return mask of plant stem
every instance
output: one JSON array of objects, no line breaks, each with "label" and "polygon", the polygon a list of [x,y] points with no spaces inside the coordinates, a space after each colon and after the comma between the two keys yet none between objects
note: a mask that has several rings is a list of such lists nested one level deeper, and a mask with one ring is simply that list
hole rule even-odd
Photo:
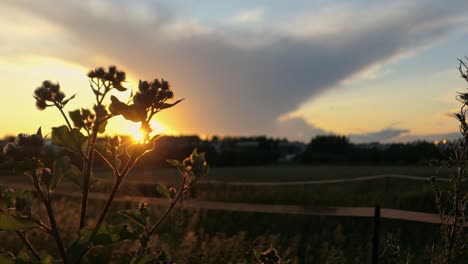
[{"label": "plant stem", "polygon": [[66,258],[66,253],[63,241],[60,234],[55,217],[51,204],[51,201],[47,199],[44,195],[40,186],[38,180],[36,173],[34,171],[33,176],[33,182],[34,186],[36,189],[40,198],[41,198],[42,202],[46,209],[49,219],[51,227],[52,234],[55,240],[64,264],[67,264],[68,262]]},{"label": "plant stem", "polygon": [[157,228],[161,225],[164,220],[169,214],[177,203],[177,202],[180,198],[184,190],[184,186],[186,182],[186,177],[184,177],[178,192],[174,199],[171,202],[169,206],[161,217],[156,224],[152,227],[148,233],[148,236],[151,236]]},{"label": "plant stem", "polygon": [[[90,182],[91,172],[93,165],[95,154],[95,150],[88,145],[88,149],[86,155],[87,159],[83,159],[83,165],[84,169],[83,174],[84,179],[83,183],[82,196],[81,204],[80,215],[79,229],[81,229],[85,226],[86,220],[86,216],[88,197],[90,186]],[[97,126],[93,128],[93,133],[91,137],[90,145],[95,144],[97,139],[98,130]]]},{"label": "plant stem", "polygon": [[[450,232],[449,241],[448,256],[447,263],[450,264],[452,260],[452,253],[454,244],[456,239],[457,233],[461,219],[460,218],[462,217],[459,204],[460,202],[460,188],[461,180],[463,177],[464,168],[463,165],[459,165],[457,173],[457,178],[455,179],[454,186],[454,202],[455,212],[454,221],[451,228]],[[464,151],[461,156],[461,158],[460,162],[463,163],[464,161]]]},{"label": "plant stem", "polygon": [[[84,178],[83,185],[81,205],[80,214],[80,218],[79,229],[81,229],[85,226],[86,220],[87,205],[88,201],[88,197],[90,186],[90,181],[91,173],[93,166],[95,156],[95,152],[94,148],[90,147],[92,145],[96,143],[99,131],[99,125],[103,122],[100,118],[100,112],[96,110],[95,120],[93,124],[93,132],[88,143],[86,157],[83,161],[83,174]],[[108,92],[104,92],[100,99],[96,93],[96,103],[97,101],[96,108],[99,109],[102,105],[102,103],[107,93]],[[96,83],[98,91],[100,89],[100,85]]]},{"label": "plant stem", "polygon": [[[104,222],[106,216],[114,199],[123,180],[130,170],[135,164],[137,160],[133,157],[131,157],[122,171],[123,172],[114,171],[115,180],[114,185],[110,194],[95,226],[89,239],[90,242],[98,232],[100,227],[101,227]],[[81,253],[79,258],[75,261],[78,263],[80,262],[82,257],[84,256],[86,252],[91,247],[87,246],[89,247],[84,248]]]},{"label": "plant stem", "polygon": [[102,224],[103,224],[105,218],[112,204],[114,198],[117,193],[121,183],[123,179],[122,177],[119,177],[114,184],[114,185],[110,194],[107,200],[103,210],[98,220],[93,233],[97,233],[97,232]]},{"label": "plant stem", "polygon": [[[36,250],[35,250],[33,246],[27,238],[26,235],[19,230],[18,230],[16,231],[15,231],[18,236],[26,246],[31,253],[33,254],[36,259],[40,261],[40,257]],[[0,212],[2,212],[3,213],[5,211],[0,208]]]},{"label": "plant stem", "polygon": [[103,223],[106,216],[114,199],[123,180],[130,170],[134,165],[136,163],[136,159],[132,156],[124,168],[120,173],[116,172],[114,173],[115,179],[114,185],[110,194],[107,200],[103,210],[97,222],[93,232],[93,236],[97,233],[100,227]]},{"label": "plant stem", "polygon": [[[152,235],[163,222],[167,217],[169,214],[173,209],[177,203],[177,202],[180,198],[184,190],[184,188],[186,181],[186,177],[184,177],[179,189],[178,192],[175,197],[171,202],[169,206],[155,225],[151,227],[149,231],[146,231],[146,238],[150,238]],[[143,245],[140,245],[140,247],[136,254],[140,255],[144,253],[144,249]],[[145,230],[147,230],[146,228],[145,226]]]},{"label": "plant stem", "polygon": [[32,254],[38,261],[41,261],[41,258],[39,254],[35,249],[28,239],[25,234],[20,231],[16,231],[17,234],[26,246],[28,249]]},{"label": "plant stem", "polygon": [[62,107],[56,103],[55,104],[55,105],[59,110],[67,124],[67,125],[71,132],[72,128],[71,123],[69,121],[67,117],[64,112]]}]

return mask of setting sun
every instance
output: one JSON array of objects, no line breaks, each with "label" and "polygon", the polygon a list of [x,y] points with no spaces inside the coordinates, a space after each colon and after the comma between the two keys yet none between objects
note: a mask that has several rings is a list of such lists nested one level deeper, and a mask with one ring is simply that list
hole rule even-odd
[{"label": "setting sun", "polygon": [[[140,129],[141,124],[139,123],[130,123],[132,124],[128,125],[127,133],[130,134],[135,142],[139,142],[143,140],[143,134],[141,130]],[[150,120],[150,125],[153,130],[152,135],[161,134],[165,134],[170,133],[171,130],[159,122],[154,120]]]}]

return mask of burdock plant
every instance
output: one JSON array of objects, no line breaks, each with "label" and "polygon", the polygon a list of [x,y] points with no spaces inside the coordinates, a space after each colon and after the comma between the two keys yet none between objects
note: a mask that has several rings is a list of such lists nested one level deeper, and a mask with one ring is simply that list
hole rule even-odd
[{"label": "burdock plant", "polygon": [[[87,262],[88,252],[94,248],[101,246],[108,246],[124,240],[137,241],[135,249],[127,253],[130,263],[158,263],[166,260],[158,246],[151,238],[181,198],[201,176],[207,172],[208,167],[203,154],[195,151],[183,161],[170,160],[168,162],[176,167],[182,177],[180,186],[176,188],[158,184],[156,190],[170,201],[165,212],[156,219],[151,216],[148,206],[142,202],[137,209],[120,211],[122,221],[111,225],[106,222],[106,217],[122,182],[143,156],[154,150],[154,143],[157,138],[149,122],[158,112],[173,107],[182,100],[171,102],[175,95],[166,80],[140,81],[138,91],[125,103],[114,96],[110,96],[110,91],[123,92],[127,90],[122,84],[126,81],[126,73],[111,65],[108,69],[96,68],[88,73],[90,87],[96,99],[92,109],[83,108],[65,113],[66,104],[76,95],[67,98],[58,83],[45,81],[33,93],[38,109],[57,108],[67,124],[52,128],[51,143],[60,147],[61,151],[50,151],[40,129],[33,135],[20,134],[14,142],[7,144],[4,148],[4,154],[14,166],[16,170],[29,176],[35,193],[6,189],[1,192],[0,207],[0,230],[14,232],[24,243],[27,250],[16,256],[10,253],[0,255],[0,263],[76,263]],[[64,242],[56,217],[57,213],[52,205],[56,197],[55,191],[64,178],[70,180],[80,189],[81,197],[77,237],[70,243]],[[89,221],[88,203],[90,189],[93,181],[92,176],[93,164],[97,156],[98,154],[110,169],[114,179],[113,186],[102,210],[98,213],[96,221]],[[136,143],[123,142],[119,137],[108,137],[104,140],[98,140],[99,136],[105,132],[107,123],[113,118],[120,115],[131,122],[140,122],[143,139]],[[52,236],[58,249],[48,253],[39,252],[28,238],[28,232],[32,229],[39,229]],[[46,215],[35,215],[33,196],[45,207]]]},{"label": "burdock plant", "polygon": [[[434,244],[432,259],[432,263],[457,263],[460,257],[466,255],[467,239],[464,229],[466,221],[465,209],[468,202],[468,194],[465,181],[467,177],[468,155],[468,125],[466,120],[468,104],[468,92],[460,92],[456,98],[461,104],[459,111],[455,112],[453,115],[459,123],[459,128],[461,137],[450,145],[448,151],[448,159],[441,165],[449,168],[449,178],[448,187],[442,186],[438,182],[436,177],[432,177],[432,183],[436,200],[436,205],[439,211],[441,222],[441,238],[440,243]],[[465,61],[459,59],[459,71],[463,79],[468,82],[468,67]]]}]

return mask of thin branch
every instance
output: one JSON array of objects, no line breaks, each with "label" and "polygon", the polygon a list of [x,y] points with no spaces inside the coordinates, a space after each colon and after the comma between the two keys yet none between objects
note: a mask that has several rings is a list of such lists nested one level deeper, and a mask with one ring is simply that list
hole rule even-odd
[{"label": "thin branch", "polygon": [[55,103],[55,105],[59,110],[67,124],[67,125],[71,132],[73,128],[70,123],[68,117],[66,116],[63,110],[63,107],[61,106],[57,103]]},{"label": "thin branch", "polygon": [[100,125],[104,122],[116,116],[112,114],[110,114],[106,116],[98,121],[98,122],[95,124],[99,126]]},{"label": "thin branch", "polygon": [[25,233],[23,233],[20,231],[16,231],[16,233],[20,238],[26,246],[28,249],[32,254],[38,261],[41,261],[41,258],[38,252],[37,251],[28,239]]},{"label": "thin branch", "polygon": [[[26,246],[31,253],[33,254],[36,259],[40,261],[40,257],[39,255],[33,246],[27,238],[21,231],[17,230],[18,231],[15,231],[18,236]],[[5,211],[1,208],[0,207],[0,212],[4,212]]]},{"label": "thin branch", "polygon": [[93,128],[93,134],[88,142],[87,153],[86,155],[87,159],[83,161],[83,175],[84,179],[83,184],[82,197],[80,211],[80,216],[79,229],[82,229],[85,225],[86,220],[86,216],[88,197],[90,185],[90,180],[91,172],[94,160],[95,153],[94,149],[90,148],[89,146],[96,143],[97,135],[97,128]]},{"label": "thin branch", "polygon": [[40,221],[36,223],[39,224],[47,233],[52,234],[52,229],[48,226],[42,222]]},{"label": "thin branch", "polygon": [[[114,170],[115,182],[111,192],[101,213],[97,222],[89,239],[90,242],[98,232],[100,228],[104,222],[104,220],[117,193],[120,186],[120,185],[125,177],[134,165],[136,163],[137,159],[133,157],[131,157],[129,161],[127,163],[124,169],[120,173],[116,170]],[[89,247],[84,248],[81,253],[79,258],[77,259],[77,263],[79,263],[86,252],[91,247],[87,246]]]},{"label": "thin branch", "polygon": [[[96,111],[95,121],[94,121],[92,134],[89,141],[87,147],[87,158],[86,162],[83,162],[83,171],[84,177],[81,203],[80,216],[79,229],[81,229],[85,226],[86,218],[87,207],[90,185],[90,178],[95,156],[95,150],[92,148],[90,146],[95,144],[97,140],[99,127],[102,122],[99,111]],[[99,93],[96,94],[96,98],[97,108],[101,107],[104,99],[110,89],[107,89],[104,83],[99,84],[99,78],[97,84],[92,78],[91,80],[97,87],[97,91],[99,92],[101,86],[104,86],[105,90],[101,97],[99,97]],[[106,116],[105,118],[109,119],[110,117]]]},{"label": "thin branch", "polygon": [[61,256],[63,260],[64,264],[67,264],[68,262],[66,258],[66,253],[64,244],[59,231],[53,210],[51,205],[51,201],[49,200],[45,197],[41,187],[40,187],[37,176],[35,172],[33,172],[32,175],[33,183],[39,196],[40,197],[42,202],[46,209],[49,219],[51,227],[52,234],[55,240]]},{"label": "thin branch", "polygon": [[[156,224],[155,224],[148,230],[146,226],[145,225],[146,237],[150,238],[152,235],[163,222],[174,208],[180,198],[182,194],[185,190],[184,189],[187,178],[183,176],[183,179],[180,185],[178,192],[174,198],[171,202],[169,206],[163,214]],[[140,255],[144,253],[144,249],[143,245],[140,245],[140,248],[136,251],[137,253],[136,254]]]},{"label": "thin branch", "polygon": [[148,233],[148,236],[151,236],[155,231],[162,223],[164,220],[169,214],[177,203],[182,194],[185,190],[184,191],[185,184],[187,180],[187,177],[183,177],[183,180],[181,184],[178,192],[174,199],[172,200],[169,206],[161,217],[156,224],[152,227]]},{"label": "thin branch", "polygon": [[123,180],[130,170],[134,165],[136,161],[136,158],[132,157],[131,157],[122,171],[123,172],[114,171],[115,181],[113,188],[107,200],[103,210],[101,213],[94,229],[93,234],[96,234],[103,223],[106,216],[114,199]]}]

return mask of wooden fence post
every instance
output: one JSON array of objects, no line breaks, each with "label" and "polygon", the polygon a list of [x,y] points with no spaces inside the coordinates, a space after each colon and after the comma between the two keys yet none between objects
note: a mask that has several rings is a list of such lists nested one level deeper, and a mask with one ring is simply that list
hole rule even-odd
[{"label": "wooden fence post", "polygon": [[372,264],[377,264],[379,259],[379,241],[380,235],[379,237],[380,231],[380,220],[381,216],[380,207],[379,205],[376,205],[374,212],[374,231],[373,236],[372,255]]}]

